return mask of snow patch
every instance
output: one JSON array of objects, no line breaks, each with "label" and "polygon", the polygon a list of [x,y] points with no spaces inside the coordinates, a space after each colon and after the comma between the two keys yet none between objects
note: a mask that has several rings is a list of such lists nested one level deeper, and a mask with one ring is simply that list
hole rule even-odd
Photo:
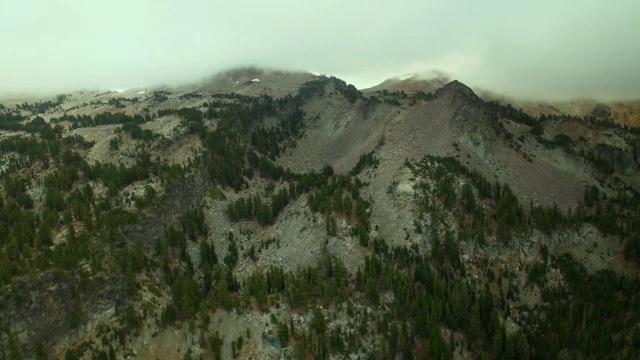
[{"label": "snow patch", "polygon": [[259,83],[260,81],[260,79],[256,79],[258,78],[251,80],[251,82],[255,83]]},{"label": "snow patch", "polygon": [[415,74],[411,73],[410,74],[406,74],[398,77],[398,80],[402,80],[401,81],[409,79],[415,76]]},{"label": "snow patch", "polygon": [[137,94],[140,95],[144,94],[147,92],[144,90],[140,91],[138,91]]},{"label": "snow patch", "polygon": [[411,181],[405,180],[400,183],[397,187],[397,192],[400,194],[414,195],[415,191],[413,187],[413,183]]}]

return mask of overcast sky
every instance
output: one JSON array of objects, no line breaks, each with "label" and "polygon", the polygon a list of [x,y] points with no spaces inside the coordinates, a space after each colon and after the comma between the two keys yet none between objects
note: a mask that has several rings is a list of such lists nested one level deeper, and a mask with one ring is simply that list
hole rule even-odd
[{"label": "overcast sky", "polygon": [[234,66],[257,65],[286,69],[297,69],[338,76],[360,88],[368,87],[394,75],[441,70],[470,85],[516,96],[544,97],[604,96],[611,98],[636,98],[640,96],[640,0],[486,0],[482,1],[440,0],[351,1],[345,0],[271,0],[267,1],[229,0],[166,1],[162,0],[0,0],[0,93],[64,91],[83,88],[118,88],[195,81],[220,70]]}]

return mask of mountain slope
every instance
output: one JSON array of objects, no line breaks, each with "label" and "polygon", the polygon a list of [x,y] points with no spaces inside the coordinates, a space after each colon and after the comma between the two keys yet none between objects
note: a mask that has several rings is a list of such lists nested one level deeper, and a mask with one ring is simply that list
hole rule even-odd
[{"label": "mountain slope", "polygon": [[14,358],[194,358],[416,357],[463,358],[478,356],[521,358],[574,357],[634,357],[638,325],[625,319],[638,319],[637,293],[640,252],[639,133],[605,121],[587,121],[563,115],[538,119],[501,103],[485,101],[466,85],[454,80],[431,90],[410,92],[374,90],[362,92],[338,78],[242,68],[222,74],[200,84],[114,93],[76,93],[36,102],[7,102],[0,110],[0,350]]},{"label": "mountain slope", "polygon": [[[610,121],[622,126],[635,127],[640,127],[640,100],[606,100],[584,99],[552,100],[547,100],[516,98],[485,89],[476,89],[479,96],[486,101],[496,101],[505,106],[512,106],[516,109],[521,109],[527,114],[536,118],[544,116],[554,117],[563,116],[570,116],[584,118],[593,118],[600,121]],[[421,75],[410,75],[388,79],[373,87],[363,90],[364,94],[369,95],[385,92],[403,92],[407,94],[426,93],[433,92],[450,82],[449,78],[442,74],[436,73]]]},{"label": "mountain slope", "polygon": [[[586,181],[574,168],[582,166],[560,153],[550,154],[532,144],[531,155],[514,149],[513,143],[503,140],[508,131],[504,127],[512,127],[514,132],[523,131],[520,126],[506,119],[500,118],[485,106],[483,101],[467,87],[458,82],[452,82],[436,92],[434,101],[417,101],[414,105],[406,101],[400,107],[384,103],[376,104],[364,98],[351,105],[343,99],[331,100],[330,106],[318,106],[316,111],[310,106],[306,112],[319,119],[307,131],[307,136],[298,142],[297,147],[282,158],[280,162],[297,170],[316,169],[327,163],[342,171],[349,169],[357,162],[359,156],[373,150],[380,142],[384,143],[378,153],[386,173],[402,165],[405,159],[419,159],[426,154],[445,156],[459,156],[473,168],[477,169],[487,176],[495,177],[501,182],[510,183],[525,202],[532,200],[537,203],[551,204],[555,202],[565,207],[574,206],[582,195],[582,188]],[[533,155],[540,152],[544,153],[540,156]]]}]

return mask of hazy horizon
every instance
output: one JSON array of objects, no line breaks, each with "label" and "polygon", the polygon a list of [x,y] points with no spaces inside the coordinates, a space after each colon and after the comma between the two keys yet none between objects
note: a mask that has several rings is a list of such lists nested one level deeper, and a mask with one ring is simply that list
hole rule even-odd
[{"label": "hazy horizon", "polygon": [[7,50],[0,61],[0,95],[49,94],[91,89],[117,89],[146,86],[185,84],[201,80],[225,69],[250,65],[275,69],[305,71],[337,76],[361,89],[373,86],[391,77],[438,70],[475,88],[520,98],[552,99],[560,98],[636,99],[640,97],[640,5],[637,0],[603,1],[541,1],[524,4],[495,0],[483,2],[411,1],[380,3],[353,1],[294,2],[282,0],[268,3],[245,1],[216,4],[200,0],[175,4],[168,1],[111,2],[100,4],[74,0],[49,1],[27,0],[0,3],[0,39]]}]

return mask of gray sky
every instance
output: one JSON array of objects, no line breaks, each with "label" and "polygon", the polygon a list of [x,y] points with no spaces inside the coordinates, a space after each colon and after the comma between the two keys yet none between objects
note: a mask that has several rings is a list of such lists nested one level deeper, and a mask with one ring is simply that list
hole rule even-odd
[{"label": "gray sky", "polygon": [[360,88],[368,87],[394,75],[441,70],[470,85],[516,96],[548,97],[602,96],[612,98],[636,98],[640,96],[640,0],[486,0],[482,1],[440,0],[353,1],[343,0],[272,0],[268,1],[226,0],[167,1],[163,0],[0,0],[0,93],[61,91],[85,88],[116,88],[195,81],[222,69],[234,66],[257,65],[286,69],[298,69],[338,76]]}]

